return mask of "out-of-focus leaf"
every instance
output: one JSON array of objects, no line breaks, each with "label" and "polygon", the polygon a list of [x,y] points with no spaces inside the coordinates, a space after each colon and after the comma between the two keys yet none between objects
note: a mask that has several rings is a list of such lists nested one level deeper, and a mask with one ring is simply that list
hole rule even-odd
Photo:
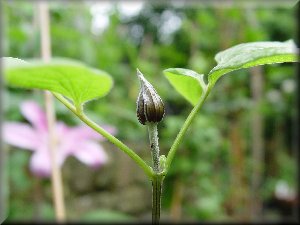
[{"label": "out-of-focus leaf", "polygon": [[84,221],[88,221],[93,222],[91,221],[104,222],[124,222],[133,221],[133,218],[130,216],[123,213],[114,211],[106,210],[95,210],[97,211],[93,211],[89,212],[82,216],[82,220]]},{"label": "out-of-focus leaf", "polygon": [[45,63],[35,60],[30,63],[16,58],[4,58],[5,80],[8,85],[23,88],[34,88],[46,90],[59,93],[67,97],[73,101],[74,105],[79,106],[87,101],[105,96],[110,90],[113,84],[113,81],[109,74],[103,71],[85,66],[85,65],[72,60],[65,60],[61,59],[50,61],[49,63]]},{"label": "out-of-focus leaf", "polygon": [[196,73],[195,71],[187,69],[177,68],[170,68],[163,71],[166,77],[171,84],[176,90],[178,92],[187,100],[193,105],[196,105],[200,98],[203,91],[206,87],[206,85],[203,79],[204,75]]},{"label": "out-of-focus leaf", "polygon": [[255,42],[240,44],[218,53],[215,58],[218,64],[209,72],[208,79],[209,83],[213,85],[219,78],[225,74],[235,70],[252,67],[260,65],[289,62],[298,62],[297,53],[297,48],[295,43],[291,40],[284,42]]}]

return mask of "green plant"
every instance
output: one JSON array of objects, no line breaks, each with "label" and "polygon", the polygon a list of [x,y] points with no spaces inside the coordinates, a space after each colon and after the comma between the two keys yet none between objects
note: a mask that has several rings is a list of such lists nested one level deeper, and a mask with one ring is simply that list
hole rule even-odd
[{"label": "green plant", "polygon": [[[163,114],[161,107],[156,104],[163,104],[159,97],[154,97],[157,101],[148,112],[144,102],[141,103],[145,111],[138,110],[138,116],[141,123],[148,125],[149,132],[150,146],[152,150],[153,160],[153,167],[150,166],[130,148],[118,139],[106,131],[95,123],[84,114],[84,104],[91,100],[105,96],[110,90],[113,84],[112,79],[106,72],[88,67],[80,62],[58,59],[47,63],[43,63],[38,61],[28,62],[19,59],[11,58],[4,58],[5,74],[5,79],[8,85],[23,88],[35,88],[51,91],[56,98],[85,123],[107,139],[134,160],[145,173],[152,182],[153,190],[153,223],[159,223],[160,209],[161,189],[163,181],[169,170],[178,148],[186,132],[217,81],[224,75],[235,70],[268,64],[290,62],[297,62],[297,55],[295,43],[291,40],[286,42],[256,42],[241,44],[221,52],[217,54],[215,58],[218,64],[209,72],[206,83],[204,75],[191,70],[180,68],[171,68],[164,70],[165,76],[177,91],[194,106],[181,128],[168,153],[167,158],[163,155],[159,157],[159,152],[156,123],[161,120]],[[152,92],[157,94],[153,87],[149,84]],[[146,119],[153,116],[158,120]],[[142,88],[141,92],[145,91],[142,83]],[[140,97],[137,104],[140,104]],[[158,109],[160,113],[156,114]]]}]

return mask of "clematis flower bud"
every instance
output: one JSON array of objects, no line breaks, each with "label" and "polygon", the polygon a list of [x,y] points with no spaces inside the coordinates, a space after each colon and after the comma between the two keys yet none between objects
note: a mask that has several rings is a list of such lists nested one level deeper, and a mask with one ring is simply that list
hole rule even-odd
[{"label": "clematis flower bud", "polygon": [[162,119],[164,115],[165,111],[163,102],[158,94],[151,84],[146,80],[141,72],[137,69],[137,73],[138,77],[139,78],[141,83],[141,87],[137,101],[137,116],[140,123],[144,125],[148,122],[160,122]]}]

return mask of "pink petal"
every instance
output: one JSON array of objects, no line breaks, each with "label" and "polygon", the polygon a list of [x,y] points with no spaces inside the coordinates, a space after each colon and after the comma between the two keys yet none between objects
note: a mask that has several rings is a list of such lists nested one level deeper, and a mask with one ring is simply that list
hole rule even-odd
[{"label": "pink petal", "polygon": [[[51,171],[52,167],[51,156],[50,152],[47,146],[43,145],[32,155],[30,163],[30,168],[31,170],[36,176],[41,177],[47,177],[51,176]],[[66,158],[66,155],[61,154],[62,152],[58,147],[56,150],[56,163],[57,163],[59,167],[61,167]]]},{"label": "pink petal", "polygon": [[56,150],[57,162],[59,166],[62,166],[67,157],[69,156],[71,151],[70,150],[65,148],[66,146],[62,144],[58,144],[56,147]]},{"label": "pink petal", "polygon": [[[74,149],[78,149],[78,143],[80,142],[92,140],[97,140],[101,141],[105,140],[104,137],[99,134],[91,128],[85,125],[81,126],[64,129],[64,133],[60,136],[64,138],[61,142],[61,146],[60,146],[64,155],[71,155]],[[111,126],[105,126],[105,128],[111,131],[112,131],[112,133],[116,132],[115,128]]]},{"label": "pink petal", "polygon": [[32,155],[30,162],[30,168],[33,173],[34,174],[39,177],[49,177],[51,174],[51,163],[50,154],[46,146],[42,146],[42,148],[41,148]]},{"label": "pink petal", "polygon": [[77,146],[76,150],[73,150],[71,154],[75,156],[77,159],[91,167],[94,168],[98,167],[103,164],[107,162],[108,160],[107,154],[105,152],[102,146],[95,142],[91,141],[86,141],[84,142],[80,142]]},{"label": "pink petal", "polygon": [[21,107],[21,111],[24,117],[38,130],[42,131],[46,131],[47,129],[47,121],[45,112],[44,112],[36,102],[32,101],[26,101],[22,103]]},{"label": "pink petal", "polygon": [[88,126],[86,125],[82,125],[84,126],[79,126],[72,128],[70,128],[69,137],[73,139],[78,140],[78,138],[82,140],[83,139],[99,139],[104,138],[98,134],[98,133]]},{"label": "pink petal", "polygon": [[35,150],[38,146],[40,144],[40,140],[39,135],[33,128],[28,125],[22,123],[12,122],[7,122],[3,124],[3,137],[5,142],[9,144],[17,147],[31,150]]},{"label": "pink petal", "polygon": [[55,132],[56,130],[56,135],[58,138],[59,139],[64,139],[64,138],[68,133],[71,129],[62,122],[61,121],[57,121],[56,124]]},{"label": "pink petal", "polygon": [[[106,139],[101,135],[88,126],[86,125],[82,125],[84,126],[80,126],[72,128],[71,127],[69,134],[68,133],[69,138],[78,140],[79,139],[83,140],[84,139],[93,139],[102,141]],[[108,132],[112,134],[115,134],[116,132],[116,128],[112,126],[106,125],[101,126]]]},{"label": "pink petal", "polygon": [[95,139],[99,138],[99,136],[95,131],[90,128],[86,126],[77,127],[73,128],[68,127],[62,123],[58,123],[56,127],[56,137],[58,141],[59,147],[62,157],[66,157],[72,153],[73,149],[77,149],[78,144],[77,143],[83,140],[91,138],[91,139]]}]

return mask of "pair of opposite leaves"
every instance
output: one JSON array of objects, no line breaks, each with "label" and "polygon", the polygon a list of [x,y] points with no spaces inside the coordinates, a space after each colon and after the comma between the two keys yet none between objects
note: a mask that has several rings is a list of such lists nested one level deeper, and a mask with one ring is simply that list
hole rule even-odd
[{"label": "pair of opposite leaves", "polygon": [[[4,57],[3,60],[5,80],[9,86],[24,88],[33,88],[51,91],[62,95],[71,100],[76,107],[80,107],[84,103],[93,99],[103,97],[109,92],[113,85],[113,81],[110,75],[104,71],[88,67],[84,64],[74,60],[57,58],[48,63],[44,63],[38,60],[31,60],[27,62],[16,58]],[[188,69],[178,68],[171,68],[164,70],[165,76],[175,89],[187,100],[193,105],[196,105],[207,86],[213,86],[221,76],[234,70],[268,64],[290,62],[297,62],[297,48],[292,40],[284,42],[256,42],[240,44],[218,53],[215,57],[217,64],[208,74],[208,84],[204,82],[204,75]]]}]

